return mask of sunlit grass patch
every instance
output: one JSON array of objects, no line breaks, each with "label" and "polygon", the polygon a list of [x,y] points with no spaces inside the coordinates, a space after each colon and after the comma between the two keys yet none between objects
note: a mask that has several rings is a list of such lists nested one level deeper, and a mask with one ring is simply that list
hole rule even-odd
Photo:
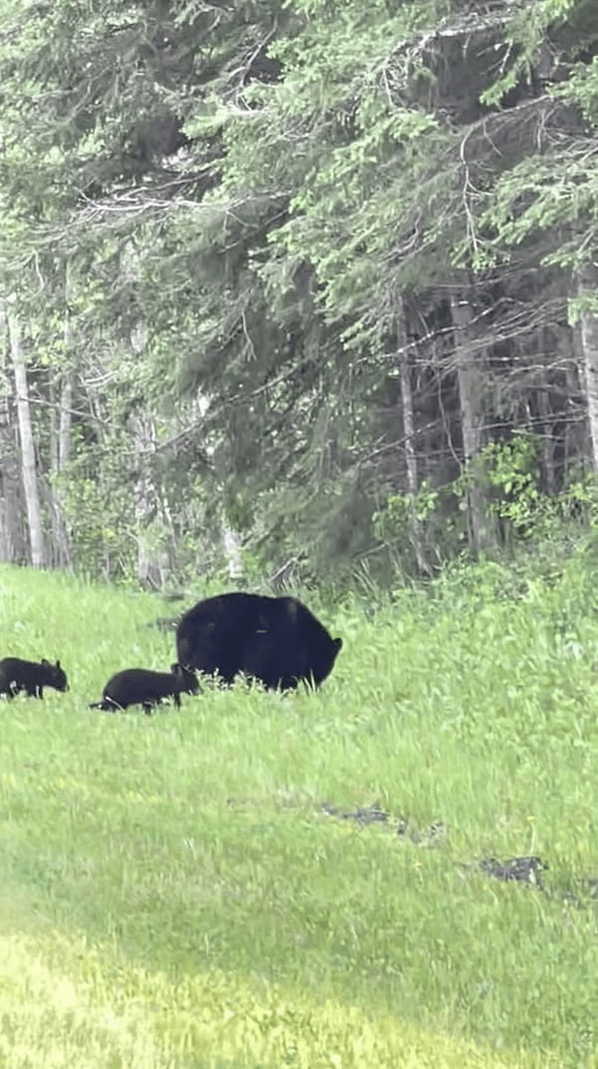
[{"label": "sunlit grass patch", "polygon": [[295,1066],[299,1069],[326,1067],[412,1067],[416,1069],[506,1069],[559,1065],[553,1058],[508,1054],[499,1056],[445,1036],[431,1034],[389,1016],[369,1015],[349,1004],[316,996],[317,992],[291,993],[274,985],[213,970],[173,982],[165,975],[118,962],[82,940],[70,939],[53,934],[37,940],[16,935],[0,937],[0,1058],[13,1069],[32,1067],[62,1069],[159,1069],[197,1065],[208,1067],[266,1067]]}]

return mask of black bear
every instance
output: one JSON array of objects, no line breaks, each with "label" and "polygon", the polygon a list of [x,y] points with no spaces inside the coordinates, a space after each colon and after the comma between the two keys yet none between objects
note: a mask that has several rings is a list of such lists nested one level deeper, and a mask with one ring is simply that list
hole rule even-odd
[{"label": "black bear", "polygon": [[124,710],[130,705],[141,704],[146,714],[150,714],[153,706],[157,705],[162,698],[173,697],[175,707],[180,708],[180,693],[195,694],[200,688],[194,672],[176,662],[171,667],[170,673],[137,668],[122,670],[111,677],[103,688],[101,701],[89,704],[89,708],[97,708],[108,711]]},{"label": "black bear", "polygon": [[232,592],[203,600],[185,613],[178,624],[176,635],[177,655],[180,661],[208,674],[216,674],[229,685],[239,671],[262,682],[266,688],[294,689],[301,680],[317,686],[330,674],[343,640],[332,636],[304,604],[292,597],[272,597],[240,592]]},{"label": "black bear", "polygon": [[28,696],[43,699],[43,686],[49,686],[63,692],[68,690],[67,676],[57,659],[55,666],[45,659],[38,663],[10,657],[0,660],[0,694],[4,693],[10,701],[19,691],[26,691]]}]

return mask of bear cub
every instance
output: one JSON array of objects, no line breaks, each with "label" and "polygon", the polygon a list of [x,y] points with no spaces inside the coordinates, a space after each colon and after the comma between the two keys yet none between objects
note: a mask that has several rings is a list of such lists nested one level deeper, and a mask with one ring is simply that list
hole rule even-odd
[{"label": "bear cub", "polygon": [[175,662],[168,673],[136,668],[123,670],[112,676],[103,688],[101,701],[89,704],[89,708],[97,708],[108,711],[126,710],[130,705],[141,704],[148,716],[154,707],[164,698],[172,697],[176,707],[180,708],[180,693],[194,694],[198,692],[199,685],[194,672]]},{"label": "bear cub", "polygon": [[33,662],[17,658],[10,657],[0,660],[0,694],[4,693],[9,701],[19,692],[25,691],[28,696],[43,699],[43,686],[51,687],[62,692],[68,690],[68,684],[67,677],[58,659],[54,665],[44,658],[41,662]]}]

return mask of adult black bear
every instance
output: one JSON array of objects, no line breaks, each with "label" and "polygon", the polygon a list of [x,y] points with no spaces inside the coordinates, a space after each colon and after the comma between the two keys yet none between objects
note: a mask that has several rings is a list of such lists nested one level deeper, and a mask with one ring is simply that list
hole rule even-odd
[{"label": "adult black bear", "polygon": [[0,694],[4,693],[10,701],[19,691],[25,691],[29,696],[43,699],[43,686],[49,686],[63,692],[68,690],[68,684],[67,677],[58,660],[54,666],[44,658],[40,663],[10,657],[0,660]]},{"label": "adult black bear", "polygon": [[329,675],[342,645],[340,637],[333,639],[317,618],[297,599],[290,597],[271,597],[241,592],[233,592],[205,599],[186,612],[179,622],[176,635],[177,655],[180,661],[208,674],[216,674],[229,685],[239,671],[258,679],[268,688],[294,689],[303,680],[317,686]]},{"label": "adult black bear", "polygon": [[108,711],[123,710],[134,704],[141,704],[148,715],[152,709],[162,698],[173,697],[175,707],[180,708],[180,693],[196,694],[200,686],[193,671],[175,662],[171,667],[170,673],[160,672],[144,669],[129,669],[120,671],[111,677],[104,687],[101,701],[89,704],[89,708],[97,708]]}]

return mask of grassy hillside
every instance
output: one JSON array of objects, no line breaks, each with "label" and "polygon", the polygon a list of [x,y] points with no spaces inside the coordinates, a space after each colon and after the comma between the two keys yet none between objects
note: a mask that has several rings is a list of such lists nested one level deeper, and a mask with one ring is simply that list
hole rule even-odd
[{"label": "grassy hillside", "polygon": [[[346,642],[333,674],[318,694],[280,695],[242,688],[184,698],[180,713],[166,706],[150,718],[137,709],[117,716],[87,709],[112,671],[129,666],[166,668],[174,658],[173,637],[145,624],[174,610],[154,597],[84,585],[60,576],[0,567],[0,656],[60,657],[70,678],[70,692],[0,703],[0,1064],[15,1069],[135,1069],[327,1067],[597,1067],[598,906],[589,877],[598,877],[598,655],[598,627],[591,570],[575,559],[561,577],[526,583],[488,566],[440,583],[433,593],[404,595],[371,618],[354,603],[319,615]],[[491,878],[475,864],[480,858],[536,854],[549,864],[543,889]],[[366,825],[341,815],[376,803],[390,819]]]}]

